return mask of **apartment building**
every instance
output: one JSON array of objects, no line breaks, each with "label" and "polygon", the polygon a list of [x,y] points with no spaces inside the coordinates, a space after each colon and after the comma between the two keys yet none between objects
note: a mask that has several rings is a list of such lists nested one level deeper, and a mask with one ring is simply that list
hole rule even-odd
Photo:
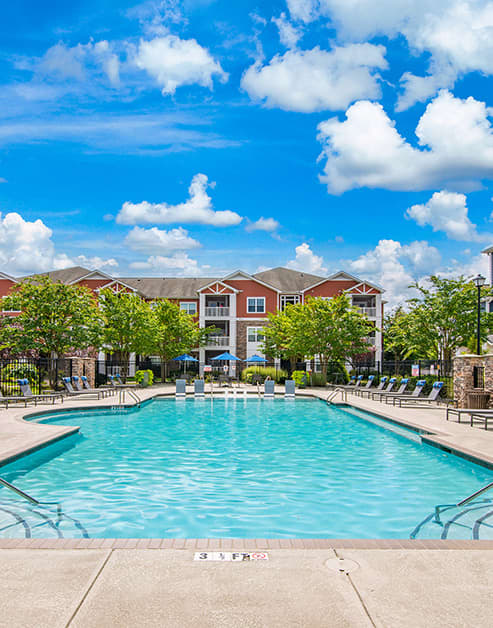
[{"label": "apartment building", "polygon": [[[46,273],[52,280],[70,284],[78,284],[88,287],[96,294],[105,287],[117,291],[133,291],[149,301],[166,298],[178,303],[183,310],[198,318],[201,327],[213,326],[219,331],[208,338],[208,345],[199,350],[199,358],[201,365],[210,363],[210,359],[227,350],[243,360],[255,354],[261,355],[262,329],[266,323],[268,313],[283,309],[289,304],[303,303],[307,297],[331,298],[345,292],[351,299],[353,305],[361,309],[375,325],[376,330],[370,338],[375,347],[374,359],[379,362],[382,357],[382,337],[381,332],[383,313],[382,288],[342,271],[328,277],[324,277],[280,267],[253,274],[239,270],[220,278],[203,278],[115,277],[98,270],[91,271],[81,266]],[[15,278],[0,272],[0,296],[4,296],[22,278]]]}]

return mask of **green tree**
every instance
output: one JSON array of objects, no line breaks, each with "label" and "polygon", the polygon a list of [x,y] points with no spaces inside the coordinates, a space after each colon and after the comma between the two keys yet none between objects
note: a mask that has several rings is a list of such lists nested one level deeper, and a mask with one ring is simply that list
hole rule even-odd
[{"label": "green tree", "polygon": [[[453,279],[445,279],[432,275],[424,286],[417,282],[412,285],[418,292],[418,297],[408,300],[409,313],[406,317],[406,334],[408,353],[435,359],[451,360],[458,346],[468,345],[477,334],[477,290],[473,283],[466,280],[463,276]],[[481,315],[481,340],[484,341],[493,324],[493,314],[484,311]],[[488,296],[493,293],[489,287],[483,287],[482,296]]]},{"label": "green tree", "polygon": [[[81,350],[99,346],[99,332],[97,304],[92,292],[86,287],[65,284],[51,281],[47,276],[26,279],[15,287],[2,301],[3,310],[20,310],[19,316],[3,320],[4,324],[0,327],[0,343],[3,349],[9,349],[12,354],[25,354],[33,351],[53,359],[75,350]],[[49,378],[51,387],[56,386],[54,364],[51,360],[49,370]]]},{"label": "green tree", "polygon": [[166,370],[168,361],[178,356],[204,345],[208,336],[218,331],[215,327],[201,328],[195,318],[183,310],[177,304],[165,299],[155,303],[153,308],[152,315],[153,338],[152,353],[159,356],[161,360],[161,376],[163,383],[167,375]]},{"label": "green tree", "polygon": [[264,329],[264,342],[263,349],[267,355],[288,359],[293,363],[297,359],[311,359],[318,354],[322,369],[325,374],[329,361],[344,363],[370,350],[368,335],[375,329],[365,316],[357,308],[353,307],[345,294],[332,299],[308,298],[305,303],[286,307],[284,311],[268,315],[268,324]]},{"label": "green tree", "polygon": [[117,353],[122,361],[122,378],[126,379],[130,354],[148,355],[152,353],[154,328],[151,306],[137,294],[124,292],[116,293],[109,289],[103,289],[100,294],[100,309],[102,329],[101,333],[102,347],[111,354]]},{"label": "green tree", "polygon": [[405,359],[411,357],[413,351],[410,349],[409,336],[410,315],[400,306],[386,315],[383,324],[383,336],[384,350],[392,354],[395,362],[395,373],[399,374],[399,363]]}]

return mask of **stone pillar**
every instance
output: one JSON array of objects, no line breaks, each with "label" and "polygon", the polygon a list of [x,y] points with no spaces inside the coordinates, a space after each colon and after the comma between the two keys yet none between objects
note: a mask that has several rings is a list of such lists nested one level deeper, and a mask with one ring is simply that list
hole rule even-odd
[{"label": "stone pillar", "polygon": [[493,353],[480,356],[474,355],[463,355],[455,357],[453,363],[453,375],[454,397],[459,408],[464,408],[468,407],[467,393],[472,392],[478,392],[483,391],[483,389],[474,388],[474,380],[473,373],[474,367],[484,367],[484,391],[491,394],[490,407],[492,406],[493,398]]},{"label": "stone pillar", "polygon": [[88,379],[90,387],[95,387],[96,373],[96,360],[93,358],[69,357],[72,363],[72,375],[80,377],[84,374]]}]

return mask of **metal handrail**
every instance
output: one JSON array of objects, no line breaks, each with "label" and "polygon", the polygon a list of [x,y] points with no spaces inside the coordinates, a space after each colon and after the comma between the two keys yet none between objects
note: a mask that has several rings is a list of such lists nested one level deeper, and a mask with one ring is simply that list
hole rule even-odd
[{"label": "metal handrail", "polygon": [[329,394],[326,399],[326,402],[330,404],[332,403],[338,393],[341,393],[341,397],[343,401],[347,400],[347,391],[341,388],[337,388]]},{"label": "metal handrail", "polygon": [[37,506],[56,506],[58,516],[61,516],[62,512],[61,504],[58,502],[41,502],[23,491],[17,487],[6,480],[0,477],[0,485],[1,485],[15,493],[27,501]]},{"label": "metal handrail", "polygon": [[123,405],[125,402],[125,398],[127,391],[130,396],[139,406],[142,402],[139,396],[132,390],[128,388],[123,388],[119,390],[119,405]]},{"label": "metal handrail", "polygon": [[435,506],[435,514],[434,518],[435,522],[440,523],[440,518],[439,516],[441,511],[455,507],[460,507],[464,506],[468,504],[484,493],[492,489],[493,489],[493,481],[485,486],[478,490],[473,493],[459,502],[455,504],[443,504]]}]

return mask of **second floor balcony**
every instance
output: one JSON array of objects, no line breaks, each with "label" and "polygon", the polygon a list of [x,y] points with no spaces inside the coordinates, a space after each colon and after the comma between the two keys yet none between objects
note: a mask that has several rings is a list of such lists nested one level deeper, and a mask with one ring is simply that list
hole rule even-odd
[{"label": "second floor balcony", "polygon": [[215,307],[209,306],[204,307],[204,314],[205,318],[222,318],[230,316],[230,308],[226,306]]},{"label": "second floor balcony", "polygon": [[361,313],[365,314],[368,318],[375,318],[376,316],[376,307],[360,306],[362,305],[356,304],[354,305],[359,309]]},{"label": "second floor balcony", "polygon": [[230,340],[229,336],[222,336],[218,335],[216,336],[210,335],[212,336],[209,336],[206,342],[206,346],[209,347],[225,347],[229,346]]}]

